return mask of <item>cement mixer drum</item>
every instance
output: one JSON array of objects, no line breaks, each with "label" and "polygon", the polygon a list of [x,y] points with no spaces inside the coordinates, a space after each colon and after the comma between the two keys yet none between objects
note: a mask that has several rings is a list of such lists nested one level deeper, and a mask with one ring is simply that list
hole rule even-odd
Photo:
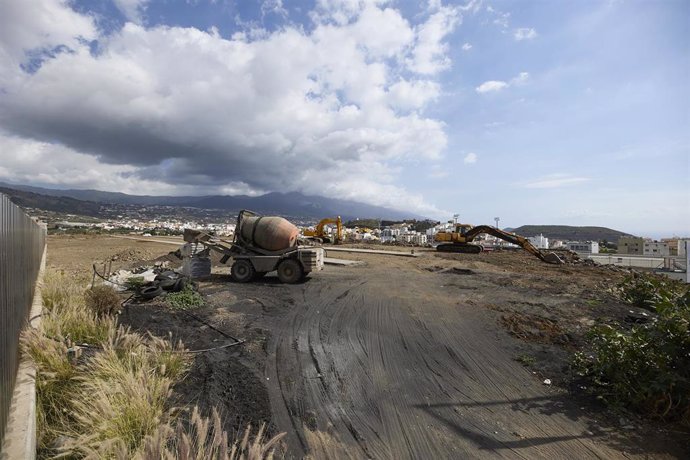
[{"label": "cement mixer drum", "polygon": [[268,216],[264,217],[252,216],[247,216],[242,219],[241,228],[241,235],[244,240],[250,244],[268,251],[280,251],[294,247],[296,244],[299,232],[298,228],[287,220],[281,217]]}]

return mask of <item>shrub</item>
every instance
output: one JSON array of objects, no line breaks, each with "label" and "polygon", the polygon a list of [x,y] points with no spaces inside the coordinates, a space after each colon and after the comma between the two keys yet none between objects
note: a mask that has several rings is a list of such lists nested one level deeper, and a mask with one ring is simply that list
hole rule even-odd
[{"label": "shrub", "polygon": [[657,303],[677,303],[681,308],[684,302],[687,305],[690,292],[686,284],[681,281],[647,273],[632,273],[624,278],[622,282],[618,286],[621,298],[625,301],[639,307],[655,311]]},{"label": "shrub", "polygon": [[166,298],[167,301],[172,308],[179,309],[188,309],[200,307],[204,304],[204,298],[188,284],[182,291],[168,294]]},{"label": "shrub", "polygon": [[97,285],[86,291],[84,295],[85,297],[86,306],[95,314],[100,317],[111,315],[117,312],[121,305],[121,298],[112,286],[101,284],[103,285]]},{"label": "shrub", "polygon": [[602,399],[613,404],[627,406],[654,417],[680,421],[690,426],[690,289],[685,285],[656,279],[651,275],[638,275],[624,281],[621,287],[622,297],[631,303],[648,308],[657,313],[649,323],[634,326],[628,329],[618,325],[601,325],[595,327],[587,334],[591,352],[580,352],[575,355],[574,364],[577,373],[591,382],[594,390]]}]

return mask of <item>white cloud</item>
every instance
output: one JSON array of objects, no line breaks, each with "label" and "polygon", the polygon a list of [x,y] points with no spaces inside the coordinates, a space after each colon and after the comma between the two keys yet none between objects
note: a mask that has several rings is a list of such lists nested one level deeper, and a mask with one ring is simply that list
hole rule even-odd
[{"label": "white cloud", "polygon": [[284,7],[282,0],[264,0],[261,5],[262,18],[264,18],[267,14],[271,13],[286,18],[289,16],[288,11]]},{"label": "white cloud", "polygon": [[477,157],[476,153],[469,152],[464,158],[463,161],[466,164],[473,164],[477,162],[478,157]]},{"label": "white cloud", "polygon": [[444,40],[454,29],[461,20],[460,14],[457,8],[445,6],[439,6],[437,10],[423,23],[415,28],[415,44],[407,63],[408,67],[413,71],[420,74],[431,75],[435,74],[450,67],[450,59],[447,55],[448,45]]},{"label": "white cloud", "polygon": [[388,92],[390,96],[390,105],[395,108],[405,110],[421,109],[428,103],[436,99],[440,92],[440,85],[434,81],[424,80],[402,80],[390,86]]},{"label": "white cloud", "polygon": [[574,176],[570,174],[557,173],[549,175],[521,184],[525,188],[537,189],[554,188],[558,188],[580,184],[589,181],[590,178],[578,176]]},{"label": "white cloud", "polygon": [[530,76],[528,72],[520,72],[519,74],[510,81],[510,85],[520,85],[526,83],[529,79]]},{"label": "white cloud", "polygon": [[483,83],[476,88],[475,87],[476,92],[481,93],[496,92],[508,87],[510,85],[504,81],[497,81],[493,80],[491,81],[487,81]]},{"label": "white cloud", "polygon": [[[129,22],[121,30],[99,37],[92,17],[74,12],[65,1],[26,1],[28,11],[11,7],[0,19],[0,128],[3,132],[3,180],[89,187],[144,193],[224,192],[299,191],[399,207],[402,202],[419,212],[434,208],[395,185],[397,171],[405,162],[439,158],[447,143],[443,122],[423,115],[423,108],[440,95],[440,83],[433,77],[450,64],[444,39],[460,20],[458,9],[440,6],[423,22],[415,26],[386,3],[321,0],[312,30],[290,25],[273,32],[239,34],[228,40],[213,30],[163,26],[148,28]],[[65,44],[72,50],[48,57],[34,73],[24,72],[18,65],[26,58],[24,52],[37,47],[49,49]],[[80,37],[99,40],[99,53],[95,54]]]},{"label": "white cloud", "polygon": [[538,34],[534,28],[519,28],[514,30],[514,38],[516,41],[531,40],[537,37]]},{"label": "white cloud", "polygon": [[486,8],[487,13],[494,18],[492,22],[499,27],[505,31],[509,27],[510,19],[510,12],[503,12],[494,8],[490,4]]},{"label": "white cloud", "polygon": [[466,42],[462,46],[462,50],[464,51],[468,51],[472,49],[472,45],[471,44]]},{"label": "white cloud", "polygon": [[529,72],[522,72],[508,82],[504,81],[496,80],[487,81],[475,88],[475,91],[480,94],[493,92],[497,92],[507,88],[511,86],[518,86],[524,84],[528,81],[529,77]]},{"label": "white cloud", "polygon": [[128,20],[137,24],[141,24],[143,21],[143,15],[148,5],[149,0],[112,0],[115,5]]},{"label": "white cloud", "polygon": [[81,47],[80,40],[91,40],[97,37],[97,30],[91,18],[79,14],[65,7],[65,2],[60,0],[26,0],[22,1],[3,1],[0,16],[0,88],[17,80],[5,81],[12,74],[9,69],[15,69],[27,60],[25,53],[30,52],[33,58],[38,54],[54,50],[58,44],[70,49]]}]

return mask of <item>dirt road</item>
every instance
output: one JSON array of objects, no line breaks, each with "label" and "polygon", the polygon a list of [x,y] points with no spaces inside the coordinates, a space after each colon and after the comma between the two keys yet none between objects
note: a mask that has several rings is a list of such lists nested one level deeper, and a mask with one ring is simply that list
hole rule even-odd
[{"label": "dirt road", "polygon": [[280,312],[264,325],[271,331],[265,377],[277,430],[288,432],[289,452],[295,456],[310,455],[316,458],[465,458],[469,457],[550,458],[612,458],[624,455],[622,447],[562,393],[547,385],[515,361],[514,345],[497,326],[492,314],[480,305],[504,301],[511,296],[499,287],[502,277],[476,271],[436,273],[429,271],[430,259],[411,265],[406,261],[385,259],[386,267],[368,266],[325,270],[302,285],[234,286],[236,294],[252,296],[269,312]]}]

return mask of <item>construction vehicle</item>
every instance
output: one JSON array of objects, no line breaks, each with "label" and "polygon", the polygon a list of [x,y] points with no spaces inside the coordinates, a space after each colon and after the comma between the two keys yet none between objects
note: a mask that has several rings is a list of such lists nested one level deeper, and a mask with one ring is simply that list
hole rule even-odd
[{"label": "construction vehicle", "polygon": [[[284,219],[276,217],[264,217],[247,210],[241,210],[237,218],[236,227],[232,241],[216,237],[208,233],[188,229],[184,229],[184,240],[188,243],[200,244],[223,255],[219,261],[225,265],[232,258],[231,275],[234,281],[244,283],[260,279],[269,272],[276,271],[281,282],[292,284],[303,280],[308,273],[323,269],[324,259],[324,249],[315,247],[300,247],[294,242],[298,229]],[[283,232],[280,248],[265,249],[272,245],[270,231]],[[260,223],[263,218],[266,225],[262,227]],[[294,235],[289,233],[294,229]],[[288,233],[285,233],[286,224]]]},{"label": "construction vehicle", "polygon": [[[319,239],[321,242],[338,244],[343,241],[343,229],[341,217],[337,216],[336,218],[324,218],[317,224],[314,230],[306,229],[302,232],[304,236]],[[325,225],[336,225],[336,234],[332,239],[325,231]]]},{"label": "construction vehicle", "polygon": [[530,242],[527,238],[511,233],[503,231],[498,228],[486,225],[474,226],[467,224],[456,223],[452,232],[440,231],[434,236],[435,241],[441,243],[436,247],[436,251],[445,252],[477,254],[483,251],[483,247],[479,245],[470,243],[480,234],[488,234],[508,242],[519,246],[540,259],[544,262],[554,264],[560,264],[564,262],[555,253],[551,252],[544,254]]}]

